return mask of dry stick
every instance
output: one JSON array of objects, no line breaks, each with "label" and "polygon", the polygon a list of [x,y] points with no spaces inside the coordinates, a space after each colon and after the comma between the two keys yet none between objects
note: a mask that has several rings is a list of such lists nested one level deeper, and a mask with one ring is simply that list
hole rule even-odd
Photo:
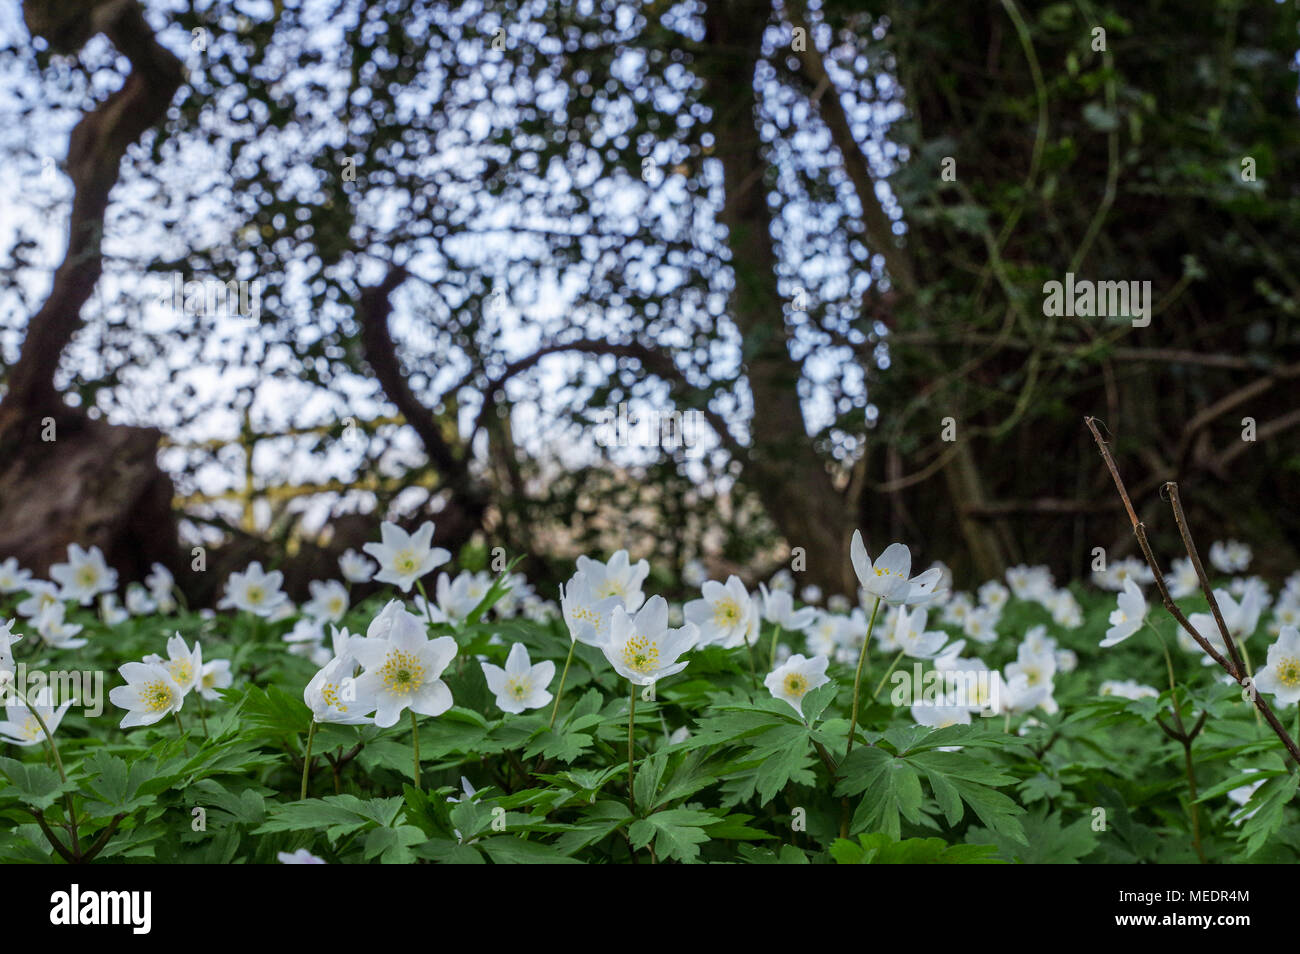
[{"label": "dry stick", "polygon": [[[1247,686],[1244,674],[1229,660],[1224,658],[1190,623],[1174,602],[1168,590],[1163,573],[1150,548],[1144,524],[1138,519],[1108,447],[1097,428],[1095,417],[1087,416],[1085,422],[1095,440],[1120,495],[1147,563],[1152,572],[1165,608],[1211,659],[1246,689],[1251,699],[1296,763],[1300,766],[1300,748],[1281,724],[1263,696],[1251,685]],[[1231,639],[1225,631],[1225,638]]]},{"label": "dry stick", "polygon": [[1211,587],[1191,535],[1182,506],[1177,484],[1171,481],[1164,485],[1186,550],[1203,592],[1206,597],[1215,620],[1223,636],[1237,673],[1247,672],[1235,639],[1231,635],[1223,619],[1217,600]]}]

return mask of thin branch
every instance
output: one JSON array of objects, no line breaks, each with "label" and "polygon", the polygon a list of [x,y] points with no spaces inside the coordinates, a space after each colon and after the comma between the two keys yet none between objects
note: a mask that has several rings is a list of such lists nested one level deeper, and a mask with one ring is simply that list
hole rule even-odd
[{"label": "thin branch", "polygon": [[1246,669],[1236,642],[1226,625],[1216,598],[1209,582],[1186,520],[1179,493],[1177,484],[1171,481],[1165,484],[1164,488],[1168,496],[1183,543],[1199,581],[1202,591],[1206,597],[1216,623],[1229,650],[1236,673],[1245,673]]},{"label": "thin branch", "polygon": [[[1138,518],[1108,447],[1096,425],[1096,419],[1090,416],[1085,418],[1085,423],[1092,434],[1122,499],[1138,540],[1166,609],[1216,664],[1247,690],[1248,695],[1295,762],[1300,766],[1300,747],[1281,724],[1267,702],[1242,669],[1237,669],[1234,663],[1225,658],[1193,627],[1174,602],[1168,590],[1162,569],[1151,550],[1144,525]],[[1231,639],[1224,628],[1225,639]]]}]

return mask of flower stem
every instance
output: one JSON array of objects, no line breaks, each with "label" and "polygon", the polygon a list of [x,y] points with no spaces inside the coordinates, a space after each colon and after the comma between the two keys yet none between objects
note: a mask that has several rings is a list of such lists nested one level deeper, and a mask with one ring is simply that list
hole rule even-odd
[{"label": "flower stem", "polygon": [[434,625],[434,621],[432,615],[432,605],[429,600],[424,588],[421,580],[417,579],[415,584],[424,602],[425,609],[427,618],[430,626]]},{"label": "flower stem", "polygon": [[567,655],[560,682],[557,690],[548,728],[553,728],[570,666],[576,647],[576,640],[571,639],[570,647]]},{"label": "flower stem", "polygon": [[61,779],[64,783],[68,781],[57,745],[52,734],[45,721],[26,696],[17,686],[16,682],[11,685],[16,696],[23,704],[36,721],[44,735],[51,751],[52,757]]},{"label": "flower stem", "polygon": [[317,725],[315,718],[313,717],[310,724],[306,747],[306,751],[303,761],[303,769],[300,793],[300,800],[307,799],[310,766],[313,743]]},{"label": "flower stem", "polygon": [[867,632],[860,655],[855,675],[852,711],[845,753],[846,758],[852,750],[857,723],[859,708],[859,695],[863,664],[867,654],[881,600],[876,596],[872,611]]},{"label": "flower stem", "polygon": [[630,694],[629,722],[628,735],[628,802],[630,812],[635,816],[634,771],[634,740],[635,706],[637,686],[632,683]]},{"label": "flower stem", "polygon": [[412,709],[410,713],[413,735],[413,783],[416,788],[420,788],[420,760],[418,723],[415,711]]},{"label": "flower stem", "polygon": [[778,641],[780,635],[782,631],[782,627],[778,624],[775,624],[773,633],[770,644],[769,663],[769,671],[775,669],[775,659],[777,651]]},{"label": "flower stem", "polygon": [[872,696],[873,703],[875,701],[885,684],[904,655],[905,650],[900,650],[896,656],[894,657]]}]

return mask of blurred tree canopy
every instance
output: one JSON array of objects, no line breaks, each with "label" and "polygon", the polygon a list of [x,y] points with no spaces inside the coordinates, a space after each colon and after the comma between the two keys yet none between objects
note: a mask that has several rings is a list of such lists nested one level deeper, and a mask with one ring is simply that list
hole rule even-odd
[{"label": "blurred tree canopy", "polygon": [[[330,427],[262,462],[268,470],[318,454],[348,482],[392,478],[335,505],[434,514],[444,546],[482,542],[547,560],[555,545],[630,546],[669,569],[706,550],[749,570],[801,546],[810,583],[850,592],[848,536],[861,527],[873,552],[896,538],[974,578],[1025,560],[1080,573],[1097,545],[1122,553],[1130,534],[1081,418],[1102,417],[1146,519],[1156,519],[1160,483],[1175,478],[1208,533],[1249,537],[1269,569],[1294,566],[1300,541],[1293,385],[1300,372],[1296,238],[1296,17],[1293,5],[1260,0],[1188,0],[1139,4],[1000,0],[520,2],[133,0],[96,6],[6,45],[0,71],[17,104],[6,144],[32,180],[44,164],[36,128],[60,129],[102,110],[149,69],[131,44],[156,43],[184,65],[168,107],[117,154],[100,152],[120,180],[103,222],[104,279],[79,272],[101,295],[36,308],[29,276],[47,273],[22,235],[5,258],[6,391],[0,421],[23,421],[6,446],[21,459],[54,392],[54,367],[42,364],[43,404],[19,397],[23,368],[41,335],[59,345],[59,388],[95,416],[182,432],[231,409]],[[260,282],[260,317],[233,338],[216,316],[185,314],[163,327],[142,318],[173,274]],[[701,450],[604,448],[591,439],[601,411],[623,404],[700,411],[709,427]],[[1152,283],[1151,323],[1045,315],[1044,282],[1082,279]],[[211,448],[168,451],[179,490],[195,490]],[[26,485],[0,483],[0,521],[39,472],[26,463]],[[204,363],[230,388],[205,394],[188,375]],[[207,530],[232,540],[238,529],[208,513]],[[363,425],[396,410],[404,424]],[[84,198],[71,153],[63,166]],[[128,36],[123,9],[143,14]],[[67,217],[66,196],[44,207]]]}]

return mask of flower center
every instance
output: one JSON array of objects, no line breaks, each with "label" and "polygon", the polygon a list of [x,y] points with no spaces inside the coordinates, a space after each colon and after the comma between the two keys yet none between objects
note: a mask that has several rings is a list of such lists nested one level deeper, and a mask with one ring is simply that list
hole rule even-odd
[{"label": "flower center", "polygon": [[514,698],[522,700],[530,694],[530,682],[527,678],[516,679],[512,678],[507,681],[507,690]]},{"label": "flower center", "polygon": [[396,556],[394,561],[395,567],[400,573],[410,573],[415,572],[418,567],[418,563],[412,550],[408,549],[399,552]]},{"label": "flower center", "polygon": [[1278,662],[1277,673],[1279,681],[1288,688],[1294,688],[1300,685],[1300,657],[1285,657]]},{"label": "flower center", "polygon": [[787,675],[784,681],[784,689],[787,694],[796,697],[801,697],[808,691],[808,685],[807,681],[801,673],[792,673]]},{"label": "flower center", "polygon": [[98,573],[95,567],[87,565],[80,568],[77,573],[77,579],[81,586],[88,588],[94,586],[98,580]]},{"label": "flower center", "polygon": [[183,658],[168,661],[166,668],[179,685],[183,686],[190,682],[193,676],[193,669],[192,662],[188,659]]},{"label": "flower center", "polygon": [[657,669],[659,664],[659,651],[656,642],[643,636],[633,636],[626,643],[623,649],[623,657],[625,665],[639,673],[651,672]]},{"label": "flower center", "polygon": [[167,685],[160,681],[144,684],[141,689],[139,695],[148,712],[159,712],[168,710],[173,706],[175,699],[174,693]]},{"label": "flower center", "polygon": [[739,607],[733,599],[727,598],[715,604],[713,617],[715,625],[722,627],[728,627],[735,623],[740,614]]},{"label": "flower center", "polygon": [[425,666],[417,656],[403,651],[394,651],[389,654],[380,672],[386,690],[394,694],[405,695],[417,691],[425,681]]},{"label": "flower center", "polygon": [[256,604],[262,603],[265,597],[265,593],[262,587],[254,585],[247,588],[246,593],[246,599],[249,603]]}]

